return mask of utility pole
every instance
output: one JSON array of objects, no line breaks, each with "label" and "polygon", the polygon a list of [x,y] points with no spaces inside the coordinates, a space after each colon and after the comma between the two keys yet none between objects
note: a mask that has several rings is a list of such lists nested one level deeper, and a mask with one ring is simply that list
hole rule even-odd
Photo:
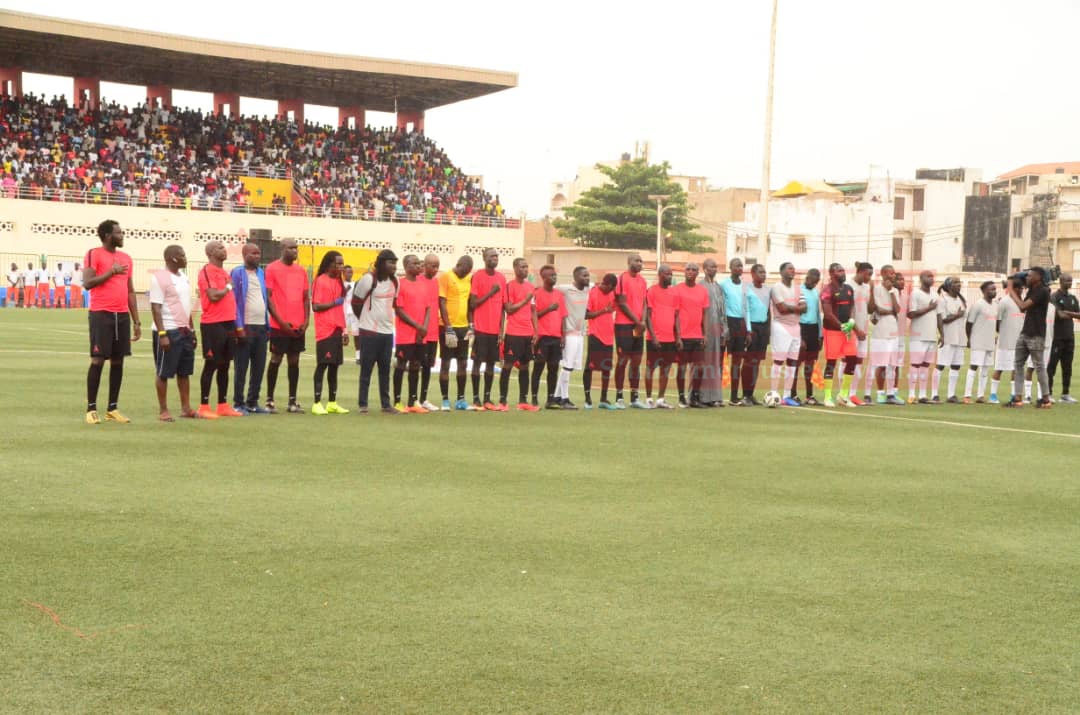
[{"label": "utility pole", "polygon": [[764,130],[764,142],[760,196],[759,227],[758,237],[761,242],[761,263],[767,266],[769,249],[768,240],[769,197],[770,190],[771,148],[775,55],[778,0],[773,0],[767,85]]}]

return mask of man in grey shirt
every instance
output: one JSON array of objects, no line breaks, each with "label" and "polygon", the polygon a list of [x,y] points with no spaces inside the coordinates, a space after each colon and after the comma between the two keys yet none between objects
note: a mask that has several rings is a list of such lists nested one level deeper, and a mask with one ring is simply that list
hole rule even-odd
[{"label": "man in grey shirt", "polygon": [[573,272],[573,283],[568,286],[559,286],[558,289],[564,293],[567,315],[564,319],[565,344],[560,364],[560,370],[555,395],[564,409],[577,409],[569,398],[569,389],[570,377],[573,370],[581,369],[586,329],[586,309],[590,290],[589,286],[590,276],[588,269],[583,266],[577,266]]},{"label": "man in grey shirt", "polygon": [[[238,342],[234,358],[234,402],[233,409],[244,414],[268,414],[268,410],[259,405],[260,390],[265,369],[268,343],[266,284],[264,272],[260,266],[261,250],[256,243],[246,243],[242,249],[243,265],[234,268],[231,273],[231,282],[236,290],[236,326],[244,331],[244,338]],[[248,371],[250,367],[250,382],[248,382]]]}]

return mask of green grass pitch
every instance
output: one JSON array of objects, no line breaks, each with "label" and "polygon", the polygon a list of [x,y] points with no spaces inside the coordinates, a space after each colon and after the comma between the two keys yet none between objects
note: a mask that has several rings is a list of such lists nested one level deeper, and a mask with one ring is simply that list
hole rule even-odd
[{"label": "green grass pitch", "polygon": [[[988,406],[592,413],[280,416],[158,424],[148,340],[135,344],[120,405],[134,424],[83,425],[86,363],[85,313],[0,310],[0,676],[0,710],[11,712],[723,712],[1066,712],[1080,705],[1080,409],[1008,411]],[[358,368],[343,366],[341,403],[354,408]],[[301,371],[301,401],[310,405],[312,360]]]}]

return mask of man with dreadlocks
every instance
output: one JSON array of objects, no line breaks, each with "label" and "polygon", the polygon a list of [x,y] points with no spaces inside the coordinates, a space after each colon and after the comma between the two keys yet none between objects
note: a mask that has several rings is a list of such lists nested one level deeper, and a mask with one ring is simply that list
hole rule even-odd
[{"label": "man with dreadlocks", "polygon": [[[343,361],[343,347],[348,344],[349,336],[345,329],[345,316],[342,309],[345,299],[346,288],[342,279],[344,260],[340,252],[332,250],[325,254],[319,266],[312,290],[312,310],[314,314],[317,366],[314,375],[314,402],[310,412],[315,415],[346,414],[350,411],[336,403],[338,370]],[[328,388],[328,403],[323,407],[322,394],[324,373]]]}]

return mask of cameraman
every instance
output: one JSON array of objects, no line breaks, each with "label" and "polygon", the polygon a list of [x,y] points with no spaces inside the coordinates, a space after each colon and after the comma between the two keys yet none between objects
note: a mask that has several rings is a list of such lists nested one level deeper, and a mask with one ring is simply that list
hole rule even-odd
[{"label": "cameraman", "polygon": [[1072,283],[1072,277],[1066,273],[1059,277],[1059,289],[1052,294],[1051,301],[1055,307],[1054,332],[1048,369],[1048,375],[1051,391],[1058,362],[1061,366],[1062,389],[1060,399],[1061,403],[1074,403],[1078,401],[1070,395],[1070,386],[1075,343],[1074,330],[1074,321],[1080,318],[1080,307],[1076,296],[1069,293]]},{"label": "cameraman", "polygon": [[1045,284],[1045,272],[1042,268],[1034,267],[1026,272],[1026,280],[1027,290],[1022,299],[1016,285],[1023,281],[1023,274],[1020,274],[1021,281],[1010,281],[1007,293],[1025,315],[1022,329],[1016,345],[1014,360],[1014,386],[1012,399],[1003,406],[1007,407],[1020,407],[1023,403],[1023,380],[1027,358],[1030,357],[1039,382],[1041,397],[1036,405],[1036,409],[1049,409],[1051,405],[1048,377],[1045,364],[1043,360],[1046,336],[1046,318],[1050,295],[1049,291]]}]

